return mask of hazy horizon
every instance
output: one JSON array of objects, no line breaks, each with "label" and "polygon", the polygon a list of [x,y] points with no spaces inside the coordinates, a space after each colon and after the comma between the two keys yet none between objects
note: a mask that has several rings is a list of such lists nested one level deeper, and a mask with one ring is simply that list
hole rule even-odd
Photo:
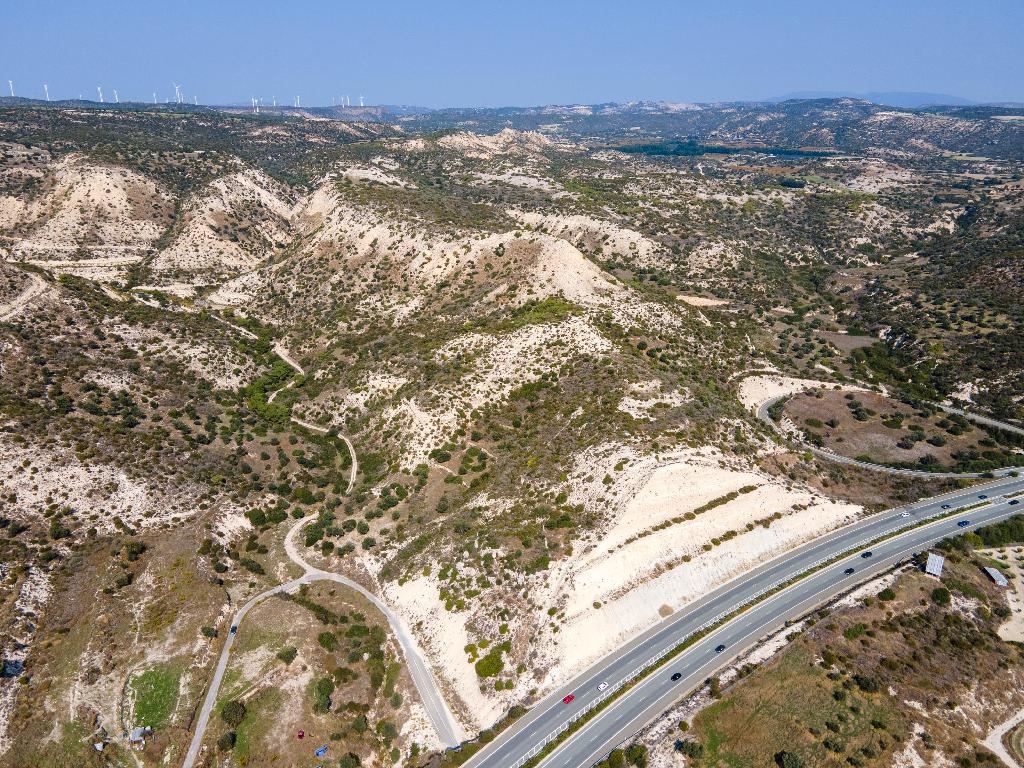
[{"label": "hazy horizon", "polygon": [[861,3],[854,7],[828,7],[792,0],[769,7],[742,1],[725,8],[690,8],[666,2],[639,3],[627,10],[617,4],[569,2],[551,6],[530,0],[512,7],[462,2],[426,6],[403,1],[373,8],[317,1],[292,9],[265,2],[181,3],[170,9],[106,1],[81,4],[62,2],[17,3],[8,13],[7,53],[0,61],[0,84],[6,97],[11,79],[17,96],[44,98],[43,83],[48,84],[50,99],[96,99],[99,85],[106,100],[143,101],[173,99],[176,82],[189,102],[245,105],[254,96],[289,106],[298,95],[303,106],[326,106],[346,94],[356,106],[361,94],[368,104],[402,104],[436,108],[522,106],[640,101],[707,102],[766,100],[798,92],[931,93],[980,102],[1024,101],[1024,59],[1016,35],[1024,25],[1024,6],[1002,0],[968,8],[952,2]]}]

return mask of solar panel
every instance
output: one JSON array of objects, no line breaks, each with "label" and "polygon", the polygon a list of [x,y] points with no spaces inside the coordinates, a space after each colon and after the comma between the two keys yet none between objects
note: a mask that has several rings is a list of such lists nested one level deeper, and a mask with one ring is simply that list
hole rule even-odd
[{"label": "solar panel", "polygon": [[985,567],[984,570],[997,585],[1004,587],[1008,586],[1009,583],[1001,571],[993,567]]},{"label": "solar panel", "polygon": [[929,553],[928,556],[925,568],[925,572],[936,577],[941,577],[944,561],[944,557],[940,555]]}]

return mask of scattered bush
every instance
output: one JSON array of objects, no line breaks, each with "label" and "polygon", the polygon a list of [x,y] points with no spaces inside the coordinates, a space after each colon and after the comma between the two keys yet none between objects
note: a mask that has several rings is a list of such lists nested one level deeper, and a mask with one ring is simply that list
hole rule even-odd
[{"label": "scattered bush", "polygon": [[247,711],[245,706],[242,702],[235,700],[231,700],[225,703],[221,711],[221,717],[223,721],[233,729],[238,727],[244,719]]}]

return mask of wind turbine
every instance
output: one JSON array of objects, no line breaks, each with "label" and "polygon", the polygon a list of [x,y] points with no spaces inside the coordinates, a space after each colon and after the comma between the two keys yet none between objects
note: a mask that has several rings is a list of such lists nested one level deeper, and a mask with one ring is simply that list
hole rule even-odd
[{"label": "wind turbine", "polygon": [[194,95],[194,105],[196,106],[198,105],[198,101],[197,96]]},{"label": "wind turbine", "polygon": [[44,83],[43,85],[45,97],[46,101],[49,102],[50,100],[48,92],[48,85]]},{"label": "wind turbine", "polygon": [[119,103],[119,99],[117,89],[113,89],[115,103]]},{"label": "wind turbine", "polygon": [[175,91],[175,95],[176,103],[180,104],[182,99],[180,89],[180,85],[175,83],[171,81]]},{"label": "wind turbine", "polygon": [[97,86],[97,90],[99,98],[99,102],[104,104],[104,100],[101,88],[100,86]]},{"label": "wind turbine", "polygon": [[10,92],[12,99],[15,95],[13,87],[13,82],[12,80],[8,80]]},{"label": "wind turbine", "polygon": [[156,92],[153,92],[153,104],[156,105],[157,103],[157,96]]},{"label": "wind turbine", "polygon": [[364,106],[364,98],[361,94],[359,97],[359,106],[362,107]]}]

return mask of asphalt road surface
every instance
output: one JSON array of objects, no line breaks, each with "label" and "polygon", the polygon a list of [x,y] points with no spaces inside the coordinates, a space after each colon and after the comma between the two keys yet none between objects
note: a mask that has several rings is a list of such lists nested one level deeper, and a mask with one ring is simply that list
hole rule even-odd
[{"label": "asphalt road surface", "polygon": [[[446,746],[456,746],[463,737],[463,732],[450,711],[418,646],[401,621],[382,601],[358,583],[339,574],[320,570],[309,564],[300,554],[295,544],[295,538],[306,523],[313,518],[302,518],[294,524],[285,537],[284,548],[289,558],[305,571],[301,577],[272,588],[250,598],[233,616],[230,626],[238,626],[253,607],[267,598],[283,592],[294,593],[304,584],[327,580],[333,581],[358,592],[375,605],[384,615],[402,650],[406,664],[425,710],[441,741]],[[181,768],[192,768],[199,754],[207,726],[216,703],[235,637],[229,631],[206,696],[197,716],[192,739]]]},{"label": "asphalt road surface", "polygon": [[[801,447],[818,457],[830,461],[873,471],[902,476],[932,479],[955,479],[959,478],[974,479],[982,477],[984,473],[950,472],[920,470],[900,468],[862,461],[851,457],[841,455],[830,450],[822,449],[803,441],[798,441]],[[781,395],[762,403],[756,410],[756,416],[782,435],[782,428],[772,420],[768,413],[770,407],[781,400],[786,399],[789,395]],[[1023,432],[1018,428],[995,420],[964,413],[965,412],[939,405],[937,406],[947,412],[960,414],[972,420],[1014,432]],[[1019,468],[1007,467],[992,471],[988,476],[1004,476]]]},{"label": "asphalt road surface", "polygon": [[[723,586],[671,616],[545,698],[518,721],[465,763],[465,768],[514,768],[537,753],[550,736],[580,717],[588,708],[636,676],[637,671],[702,628],[775,587],[827,560],[855,549],[853,554],[810,575],[757,604],[691,646],[621,696],[558,747],[542,764],[547,768],[587,768],[632,735],[761,638],[871,576],[945,538],[1024,511],[1024,495],[1017,506],[1000,496],[1024,491],[1024,478],[1003,478],[987,484],[935,497],[867,518],[800,547]],[[870,546],[871,558],[860,557],[869,542],[906,527],[977,504],[984,505],[904,532]],[[570,693],[576,698],[567,705],[561,700]],[[957,527],[961,520],[969,520],[969,526]],[[678,672],[682,678],[672,682],[671,675]],[[604,692],[597,690],[602,683],[609,683]]]},{"label": "asphalt road surface", "polygon": [[981,424],[994,427],[1017,434],[1024,435],[1024,429],[1015,425],[1000,421],[978,414],[938,403],[931,403],[935,406],[948,413],[959,415]]}]

